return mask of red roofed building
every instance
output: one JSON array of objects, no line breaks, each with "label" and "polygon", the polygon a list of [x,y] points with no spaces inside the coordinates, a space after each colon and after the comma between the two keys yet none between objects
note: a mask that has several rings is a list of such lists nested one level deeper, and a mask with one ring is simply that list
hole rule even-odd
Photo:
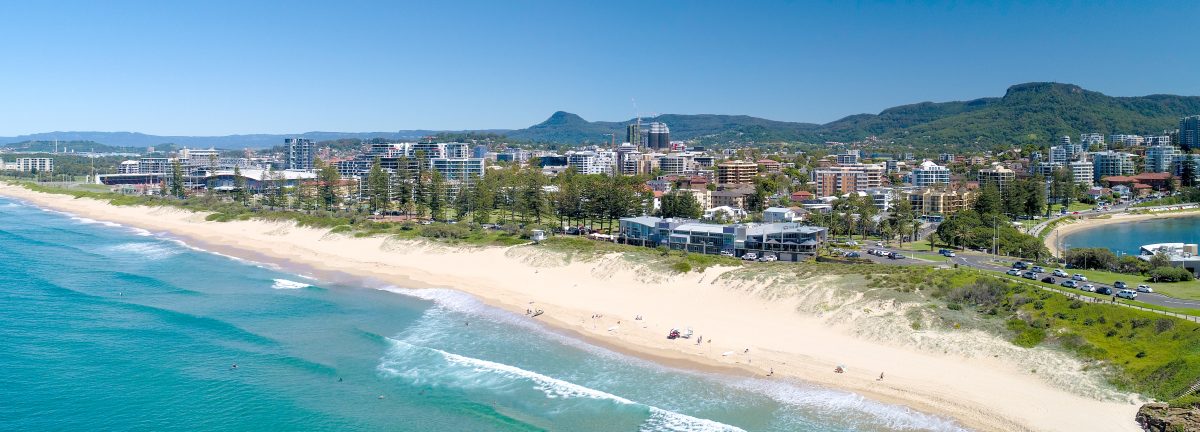
[{"label": "red roofed building", "polygon": [[790,194],[790,199],[795,202],[799,202],[814,199],[814,194],[810,192],[806,191],[797,191]]},{"label": "red roofed building", "polygon": [[1168,181],[1172,182],[1176,181],[1170,173],[1143,173],[1133,176],[1113,176],[1105,177],[1101,180],[1106,186],[1111,187],[1119,185],[1123,185],[1139,192],[1147,191],[1151,189],[1156,190],[1165,190]]}]

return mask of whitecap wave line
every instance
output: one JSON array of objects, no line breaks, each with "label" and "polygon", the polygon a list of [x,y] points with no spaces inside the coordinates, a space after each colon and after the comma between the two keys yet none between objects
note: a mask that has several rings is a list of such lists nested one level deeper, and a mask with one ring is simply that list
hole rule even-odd
[{"label": "whitecap wave line", "polygon": [[[436,288],[422,289],[412,289],[387,286],[377,289],[389,292],[433,302],[437,307],[426,311],[420,323],[430,323],[442,316],[442,311],[450,311],[469,315],[501,324],[510,325],[535,332],[539,335],[563,345],[582,350],[611,360],[644,366],[657,366],[657,364],[634,357],[623,355],[607,349],[561,333],[525,316],[485,304],[470,294],[460,291]],[[422,337],[418,332],[408,332],[411,336]],[[536,309],[538,305],[532,304],[530,309]]]},{"label": "whitecap wave line", "polygon": [[136,235],[144,237],[149,237],[154,235],[153,233],[147,230],[141,228],[133,227],[129,227],[127,228]]},{"label": "whitecap wave line", "polygon": [[396,376],[407,377],[417,381],[427,379],[430,375],[428,370],[403,367],[402,361],[407,358],[406,353],[415,350],[437,354],[447,364],[461,367],[476,374],[463,381],[486,387],[497,384],[495,379],[488,379],[487,375],[506,380],[524,380],[532,382],[535,389],[541,392],[549,399],[559,399],[582,398],[607,401],[620,405],[637,406],[643,407],[651,413],[638,430],[647,432],[656,431],[746,432],[742,428],[706,419],[698,418],[640,403],[609,393],[523,369],[511,365],[464,356],[433,348],[410,344],[396,339],[387,338],[393,345],[391,356],[384,359],[379,366],[380,371]]},{"label": "whitecap wave line", "polygon": [[72,216],[69,218],[83,224],[89,225],[96,224],[102,225],[110,227],[123,227],[123,225],[114,222],[98,220],[93,219],[79,216]]},{"label": "whitecap wave line", "polygon": [[105,250],[108,252],[125,256],[133,255],[142,259],[155,260],[165,259],[182,253],[182,250],[160,242],[128,242],[106,247]]},{"label": "whitecap wave line", "polygon": [[293,281],[285,279],[274,279],[274,283],[272,286],[273,289],[287,289],[285,290],[300,289],[310,287],[311,285],[305,283]]}]

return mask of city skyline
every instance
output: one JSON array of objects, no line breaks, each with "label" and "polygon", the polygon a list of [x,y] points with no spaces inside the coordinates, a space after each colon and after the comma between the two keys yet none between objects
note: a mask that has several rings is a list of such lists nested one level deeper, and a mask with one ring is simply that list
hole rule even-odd
[{"label": "city skyline", "polygon": [[[666,2],[647,4],[464,3],[432,5],[358,3],[350,7],[272,3],[165,4],[124,2],[100,5],[84,3],[0,5],[0,12],[11,19],[2,32],[6,40],[21,41],[8,49],[9,66],[0,75],[6,83],[0,137],[52,131],[130,131],[150,134],[210,136],[253,133],[296,133],[315,130],[353,132],[408,130],[518,129],[534,125],[560,109],[592,120],[623,121],[637,113],[743,114],[776,120],[821,123],[903,104],[1000,96],[1008,85],[1033,81],[1065,82],[1114,96],[1157,94],[1200,95],[1200,83],[1188,79],[1200,60],[1176,54],[1188,39],[1186,18],[1200,12],[1200,4],[1177,2],[1096,7],[1073,5],[859,5],[772,3],[733,5]],[[1123,22],[1133,26],[1154,25],[1155,31],[1112,31]],[[113,17],[100,23],[93,16]]]}]

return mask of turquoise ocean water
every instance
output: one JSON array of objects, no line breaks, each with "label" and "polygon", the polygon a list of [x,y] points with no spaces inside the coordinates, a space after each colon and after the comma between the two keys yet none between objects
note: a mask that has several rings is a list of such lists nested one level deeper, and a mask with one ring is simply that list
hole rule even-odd
[{"label": "turquoise ocean water", "polygon": [[204,252],[164,235],[44,210],[0,197],[0,430],[190,430],[595,431],[682,430],[822,431],[961,430],[951,421],[864,399],[854,394],[783,381],[710,375],[667,368],[568,338],[525,318],[488,307],[463,294],[445,290],[416,291],[356,282],[328,283],[295,275],[266,265]]},{"label": "turquoise ocean water", "polygon": [[1163,243],[1200,243],[1200,216],[1176,217],[1178,218],[1155,219],[1126,223],[1099,226],[1095,228],[1077,232],[1061,238],[1062,244],[1067,248],[1090,247],[1101,247],[1125,254],[1138,254],[1140,246],[1148,244]]}]

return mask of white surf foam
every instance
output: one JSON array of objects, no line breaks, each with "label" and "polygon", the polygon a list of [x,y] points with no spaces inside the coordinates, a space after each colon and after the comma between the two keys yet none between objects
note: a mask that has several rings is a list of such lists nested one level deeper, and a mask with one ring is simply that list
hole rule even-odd
[{"label": "white surf foam", "polygon": [[[944,418],[918,412],[903,406],[887,404],[869,399],[855,393],[819,387],[799,385],[781,381],[773,381],[758,379],[739,379],[730,378],[722,380],[729,386],[743,390],[765,395],[779,402],[823,415],[827,415],[857,426],[885,427],[894,430],[905,430],[963,432],[967,431],[952,421]],[[847,416],[846,412],[856,412],[864,415]]]},{"label": "white surf foam", "polygon": [[301,289],[309,287],[310,285],[305,283],[293,281],[285,279],[274,279],[274,283],[271,288],[278,289]]},{"label": "white surf foam", "polygon": [[[615,352],[551,330],[528,318],[487,305],[468,293],[445,289],[407,289],[388,286],[380,289],[386,291],[434,302],[437,308],[471,315],[536,331],[540,336],[614,360],[642,367],[694,376],[765,396],[783,404],[803,410],[868,427],[884,427],[897,430],[964,431],[962,427],[947,419],[918,412],[903,406],[887,404],[868,399],[858,394],[794,382],[738,378],[669,367]],[[437,338],[438,331],[415,331],[404,339],[418,343]],[[433,324],[442,312],[431,309],[420,322]],[[859,415],[847,418],[848,411]]]},{"label": "white surf foam", "polygon": [[[106,221],[102,221],[89,218],[71,215],[70,219],[74,220],[82,224],[89,224],[87,225],[97,224],[106,226],[111,227],[123,227],[123,225],[114,222]],[[63,213],[69,215],[69,213]]]},{"label": "white surf foam", "polygon": [[[448,364],[455,365],[477,372],[495,375],[512,380],[526,380],[534,383],[534,388],[540,391],[549,399],[583,398],[608,401],[623,405],[636,405],[646,407],[651,414],[638,430],[645,431],[744,431],[737,427],[706,419],[698,418],[640,403],[609,393],[551,377],[511,365],[460,355],[437,349],[410,344],[406,342],[388,338],[394,344],[393,357],[382,362],[379,367],[381,371],[398,376],[412,376],[411,371],[402,371],[397,369],[406,351],[419,350],[436,353]],[[486,380],[472,380],[472,382],[486,382]]]},{"label": "white surf foam", "polygon": [[142,259],[155,260],[159,260],[168,258],[177,255],[183,250],[161,242],[128,242],[107,247],[104,249],[108,252],[125,256],[132,255]]}]

